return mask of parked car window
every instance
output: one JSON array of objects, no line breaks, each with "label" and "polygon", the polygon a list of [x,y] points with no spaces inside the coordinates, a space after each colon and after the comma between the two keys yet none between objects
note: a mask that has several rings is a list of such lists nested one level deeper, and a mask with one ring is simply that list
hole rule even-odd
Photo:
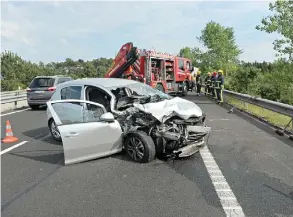
[{"label": "parked car window", "polygon": [[61,90],[60,95],[61,93],[61,100],[68,99],[80,99],[81,97],[81,91],[82,87],[80,86],[68,86],[70,87],[66,87],[62,89]]},{"label": "parked car window", "polygon": [[101,121],[100,120],[101,115],[105,113],[103,108],[97,105],[92,104],[88,103],[72,102],[62,102],[60,103],[56,103],[52,104],[52,106],[58,117],[62,123],[63,124],[72,124],[85,123]]},{"label": "parked car window", "polygon": [[35,78],[30,85],[29,88],[37,88],[46,87],[50,87],[54,86],[55,80],[54,78],[47,78],[43,77],[45,78]]}]

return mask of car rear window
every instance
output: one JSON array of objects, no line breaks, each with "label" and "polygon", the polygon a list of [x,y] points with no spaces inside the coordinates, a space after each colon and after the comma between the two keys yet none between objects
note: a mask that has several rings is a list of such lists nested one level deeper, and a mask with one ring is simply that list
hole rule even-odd
[{"label": "car rear window", "polygon": [[30,88],[48,87],[50,87],[54,86],[55,79],[53,78],[35,78],[32,83],[31,82]]}]

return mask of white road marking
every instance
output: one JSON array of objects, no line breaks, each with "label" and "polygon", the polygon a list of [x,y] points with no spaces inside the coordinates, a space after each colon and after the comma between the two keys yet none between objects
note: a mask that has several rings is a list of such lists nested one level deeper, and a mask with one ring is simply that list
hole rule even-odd
[{"label": "white road marking", "polygon": [[236,197],[231,189],[229,185],[218,166],[207,146],[204,146],[204,147],[200,149],[200,153],[207,170],[209,174],[214,187],[220,200],[222,207],[226,214],[226,216],[233,217],[237,217],[241,216],[244,217],[245,215],[242,209],[242,208],[238,202]]},{"label": "white road marking", "polygon": [[[22,142],[21,142],[15,145],[0,152],[0,156],[1,155],[10,151],[28,142],[29,141],[24,141]],[[5,143],[0,143],[3,144],[5,145]]]},{"label": "white road marking", "polygon": [[16,113],[22,112],[30,109],[31,108],[25,108],[27,109],[17,110],[19,111],[14,111],[9,113],[1,114],[1,118],[3,116],[5,116]]},{"label": "white road marking", "polygon": [[208,119],[208,121],[212,121],[210,122],[215,121],[227,121],[231,119]]}]

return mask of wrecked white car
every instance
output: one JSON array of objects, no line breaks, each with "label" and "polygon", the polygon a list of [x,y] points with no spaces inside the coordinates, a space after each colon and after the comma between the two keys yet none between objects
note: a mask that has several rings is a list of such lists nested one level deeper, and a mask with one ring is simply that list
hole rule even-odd
[{"label": "wrecked white car", "polygon": [[144,163],[152,161],[156,157],[184,157],[192,155],[198,151],[199,146],[204,144],[204,137],[210,132],[210,128],[205,126],[205,116],[200,108],[193,102],[177,97],[172,97],[143,83],[125,79],[103,78],[92,78],[66,82],[58,85],[54,94],[51,99],[47,104],[48,124],[51,134],[55,140],[62,141],[64,150],[65,164],[70,164],[84,161],[106,156],[120,152],[125,149],[126,152],[134,161]]}]

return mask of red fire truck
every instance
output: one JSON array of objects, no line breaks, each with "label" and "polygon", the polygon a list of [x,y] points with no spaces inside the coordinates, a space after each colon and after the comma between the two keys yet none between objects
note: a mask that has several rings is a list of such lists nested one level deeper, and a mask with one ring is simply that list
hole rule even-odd
[{"label": "red fire truck", "polygon": [[104,77],[109,78],[122,78],[140,80],[138,81],[144,82],[151,86],[160,90],[167,93],[179,93],[184,96],[186,96],[188,91],[193,88],[193,82],[191,78],[191,73],[194,68],[191,64],[191,62],[189,59],[176,56],[165,53],[157,52],[143,49],[143,50],[133,47],[133,43],[130,42],[123,45],[116,56],[112,65]]}]

